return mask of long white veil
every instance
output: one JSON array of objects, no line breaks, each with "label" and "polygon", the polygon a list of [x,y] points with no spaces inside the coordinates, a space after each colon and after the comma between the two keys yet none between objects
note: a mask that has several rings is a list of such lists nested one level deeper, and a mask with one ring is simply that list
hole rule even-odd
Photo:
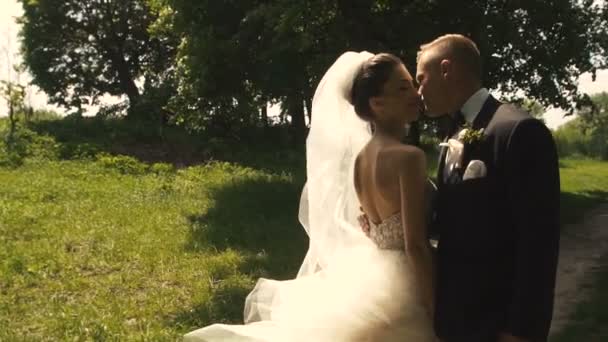
[{"label": "long white veil", "polygon": [[356,115],[349,99],[354,77],[364,62],[374,55],[367,52],[348,52],[339,57],[320,82],[313,99],[311,129],[306,143],[307,151],[307,181],[301,198],[299,218],[310,239],[310,248],[297,276],[303,276],[324,268],[335,253],[342,248],[369,242],[362,232],[355,217],[360,214],[358,197],[355,192],[353,174],[355,157],[371,137],[370,125]]},{"label": "long white veil", "polygon": [[[340,341],[351,340],[343,335],[372,321],[372,315],[377,313],[381,320],[394,298],[389,298],[395,293],[406,294],[406,290],[388,290],[379,292],[385,301],[374,300],[361,301],[362,292],[366,292],[373,284],[352,279],[359,275],[363,260],[370,260],[363,251],[374,251],[375,247],[358,226],[359,202],[355,191],[353,178],[354,162],[358,153],[371,138],[370,125],[357,117],[349,99],[354,78],[364,62],[374,55],[367,52],[347,52],[340,56],[323,77],[313,97],[311,126],[307,141],[307,180],[300,199],[299,220],[309,236],[309,248],[296,278],[283,281],[261,278],[246,299],[244,313],[244,325],[215,324],[190,333],[185,336],[185,341],[229,341],[233,342],[272,341]],[[394,272],[385,272],[388,268],[379,264],[366,268],[375,272],[370,278],[372,282]],[[382,282],[391,286],[402,283],[404,278],[398,277]],[[327,324],[335,325],[338,318],[341,329],[327,329]],[[354,311],[352,315],[342,315],[343,311]],[[402,269],[401,264],[389,263],[398,269]],[[360,309],[352,309],[358,304]],[[382,257],[373,260],[386,260]]]},{"label": "long white veil", "polygon": [[281,306],[286,295],[281,286],[293,286],[298,280],[324,271],[334,256],[344,249],[360,246],[372,245],[371,241],[362,233],[356,218],[360,214],[358,198],[355,191],[353,178],[354,162],[358,153],[371,138],[370,125],[358,117],[349,101],[350,94],[355,75],[365,62],[374,55],[368,52],[346,52],[339,57],[322,78],[315,92],[312,105],[312,118],[310,130],[306,143],[307,153],[307,181],[302,192],[300,203],[299,220],[309,236],[309,248],[296,278],[288,282],[261,279],[246,300],[245,311],[245,323],[269,320],[273,318],[273,310]]}]

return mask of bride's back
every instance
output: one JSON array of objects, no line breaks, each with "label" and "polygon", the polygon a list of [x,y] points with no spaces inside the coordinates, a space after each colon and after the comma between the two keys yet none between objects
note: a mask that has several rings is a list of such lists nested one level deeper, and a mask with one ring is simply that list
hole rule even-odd
[{"label": "bride's back", "polygon": [[355,162],[354,178],[355,186],[359,200],[364,211],[373,223],[378,223],[400,211],[401,207],[400,177],[403,173],[403,159],[409,154],[415,153],[416,147],[405,145],[393,139],[375,136],[361,151]]}]

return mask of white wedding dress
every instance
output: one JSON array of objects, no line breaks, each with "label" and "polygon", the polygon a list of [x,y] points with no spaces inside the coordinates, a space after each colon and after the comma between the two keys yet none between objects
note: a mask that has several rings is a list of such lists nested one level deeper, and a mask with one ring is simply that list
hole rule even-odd
[{"label": "white wedding dress", "polygon": [[307,182],[302,193],[299,218],[310,239],[309,249],[296,279],[284,281],[261,279],[246,299],[243,325],[214,324],[191,332],[184,336],[185,341],[266,342],[308,341],[321,342],[422,342],[435,341],[430,318],[421,305],[420,296],[415,289],[413,275],[406,255],[400,214],[395,215],[376,225],[372,224],[369,238],[362,233],[356,218],[359,213],[359,205],[354,187],[353,176],[354,158],[371,136],[368,125],[356,116],[348,99],[354,76],[364,62],[373,55],[366,52],[359,53],[347,52],[336,61],[324,76],[314,95],[311,129],[307,141]]}]

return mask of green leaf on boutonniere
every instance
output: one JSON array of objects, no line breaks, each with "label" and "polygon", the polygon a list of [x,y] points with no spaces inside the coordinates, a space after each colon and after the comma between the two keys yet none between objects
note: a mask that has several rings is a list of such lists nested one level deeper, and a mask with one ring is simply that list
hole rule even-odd
[{"label": "green leaf on boutonniere", "polygon": [[483,140],[484,134],[484,128],[483,128],[476,130],[472,129],[472,127],[466,127],[459,135],[459,140],[463,142],[461,143],[468,144],[473,144],[479,141]]}]

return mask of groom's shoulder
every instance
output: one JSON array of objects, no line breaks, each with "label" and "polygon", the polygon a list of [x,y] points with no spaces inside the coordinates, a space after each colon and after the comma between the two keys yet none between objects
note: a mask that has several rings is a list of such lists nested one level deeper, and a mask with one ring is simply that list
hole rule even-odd
[{"label": "groom's shoulder", "polygon": [[551,136],[550,130],[546,126],[543,121],[536,118],[516,104],[508,103],[503,103],[497,110],[491,124],[492,130],[499,140],[507,144],[515,138],[518,140],[522,139],[527,140],[534,139],[532,140],[541,139],[545,136]]},{"label": "groom's shoulder", "polygon": [[502,102],[498,108],[496,114],[498,118],[507,121],[511,121],[516,122],[532,118],[530,114],[518,105],[513,103],[506,102]]},{"label": "groom's shoulder", "polygon": [[512,130],[523,122],[541,122],[540,120],[536,119],[532,116],[526,111],[522,108],[516,104],[503,102],[497,109],[491,124],[493,125],[498,134],[499,133],[509,134]]}]

